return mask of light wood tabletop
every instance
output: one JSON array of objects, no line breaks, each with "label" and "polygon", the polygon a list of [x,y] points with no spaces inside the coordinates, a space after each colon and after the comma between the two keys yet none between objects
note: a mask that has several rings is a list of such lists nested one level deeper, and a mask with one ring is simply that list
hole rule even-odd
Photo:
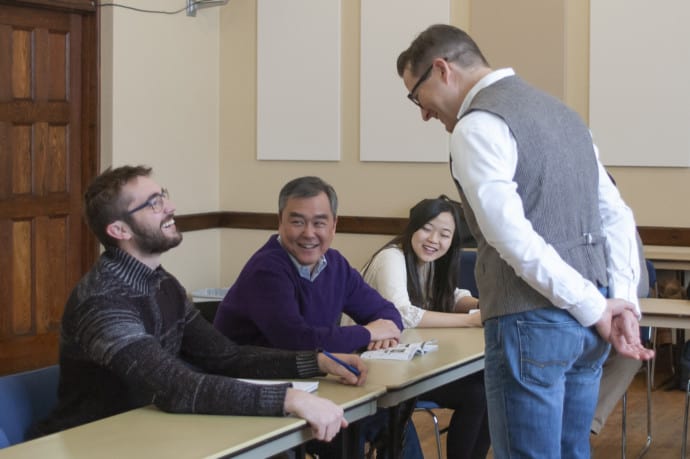
[{"label": "light wood tabletop", "polygon": [[[167,457],[176,458],[215,458],[219,457],[260,458],[267,457],[297,446],[311,439],[310,429],[304,420],[294,417],[231,416],[164,413],[154,407],[149,406],[124,413],[41,438],[0,450],[0,459],[57,458],[127,458],[131,459]],[[374,413],[378,396],[385,392],[385,388],[371,384],[361,387],[345,386],[329,379],[320,379],[317,395],[333,400],[344,408],[346,418],[351,422]]]},{"label": "light wood tabletop", "polygon": [[643,248],[645,258],[651,260],[657,270],[670,270],[683,271],[690,270],[690,247],[674,246],[668,246],[646,245]]},{"label": "light wood tabletop", "polygon": [[640,301],[640,308],[643,315],[639,325],[649,326],[686,329],[690,327],[690,300],[657,298],[642,298]]},{"label": "light wood tabletop", "polygon": [[[149,406],[87,424],[55,434],[0,450],[0,459],[26,459],[39,457],[62,458],[127,458],[131,459],[161,457],[190,458],[210,458],[225,457],[248,458],[267,457],[297,446],[311,439],[311,431],[304,420],[293,417],[264,417],[185,414],[169,414]],[[376,412],[377,406],[390,407],[411,399],[429,390],[482,369],[484,364],[484,348],[483,329],[412,329],[404,331],[402,342],[415,342],[437,339],[438,350],[408,361],[367,361],[369,368],[367,383],[361,387],[343,386],[330,377],[319,379],[318,395],[329,399],[342,406],[347,420],[352,422]]]},{"label": "light wood tabletop", "polygon": [[438,343],[438,350],[421,356],[417,356],[409,361],[383,360],[367,360],[369,368],[368,384],[386,387],[387,392],[377,399],[380,407],[390,407],[435,388],[483,369],[484,365],[484,337],[482,328],[417,328],[404,330],[401,342],[410,343],[436,339]]}]

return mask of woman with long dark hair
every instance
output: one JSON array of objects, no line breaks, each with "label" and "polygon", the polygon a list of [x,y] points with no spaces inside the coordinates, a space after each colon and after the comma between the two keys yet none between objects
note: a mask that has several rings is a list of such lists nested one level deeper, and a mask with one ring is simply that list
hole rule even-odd
[{"label": "woman with long dark hair", "polygon": [[[384,297],[395,304],[401,314],[406,328],[423,327],[477,327],[482,325],[479,312],[467,313],[478,306],[478,301],[468,291],[456,288],[460,258],[460,245],[458,204],[442,195],[433,199],[424,199],[411,208],[408,223],[403,233],[392,239],[374,254],[363,270],[363,278]],[[434,401],[442,407],[454,409],[447,436],[447,458],[485,458],[490,446],[483,371],[444,385],[419,397],[424,400]]]}]

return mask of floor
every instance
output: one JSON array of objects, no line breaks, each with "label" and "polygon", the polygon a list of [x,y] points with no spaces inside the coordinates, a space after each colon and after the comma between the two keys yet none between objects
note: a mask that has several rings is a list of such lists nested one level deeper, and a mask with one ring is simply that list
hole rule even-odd
[{"label": "floor", "polygon": [[[652,392],[652,445],[645,458],[654,459],[676,459],[680,457],[685,397],[684,392],[677,389],[669,390],[660,388]],[[628,396],[627,437],[627,457],[635,459],[646,440],[646,396],[645,373],[639,373],[631,385]],[[591,437],[592,459],[621,458],[621,411],[619,403],[599,435]],[[436,449],[432,421],[428,415],[417,412],[413,417],[423,448],[425,458],[436,458]],[[450,410],[438,410],[440,423],[445,426],[448,421]],[[664,381],[670,375],[662,368],[657,370],[657,382]],[[488,458],[492,459],[493,455],[489,453]],[[446,438],[442,437],[443,444]]]}]

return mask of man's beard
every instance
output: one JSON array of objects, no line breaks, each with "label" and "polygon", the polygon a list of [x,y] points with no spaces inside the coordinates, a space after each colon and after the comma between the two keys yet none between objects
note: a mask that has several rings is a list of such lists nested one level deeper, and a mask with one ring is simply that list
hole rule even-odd
[{"label": "man's beard", "polygon": [[140,251],[150,254],[161,254],[172,248],[177,246],[181,243],[183,238],[182,234],[178,232],[174,235],[170,237],[166,236],[161,227],[155,230],[142,227],[132,220],[128,222],[133,234],[135,242]]}]

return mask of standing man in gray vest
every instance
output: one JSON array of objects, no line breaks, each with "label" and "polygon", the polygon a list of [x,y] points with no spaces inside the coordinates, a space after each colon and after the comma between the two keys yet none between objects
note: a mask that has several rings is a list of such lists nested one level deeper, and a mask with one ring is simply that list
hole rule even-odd
[{"label": "standing man in gray vest", "polygon": [[654,354],[640,343],[638,329],[639,309],[636,292],[640,269],[636,244],[634,218],[600,164],[589,131],[580,118],[561,102],[521,81],[511,69],[492,70],[472,39],[463,31],[449,25],[435,25],[422,32],[398,58],[397,69],[409,93],[408,98],[420,108],[424,122],[436,117],[451,135],[451,171],[462,198],[468,223],[479,244],[476,272],[486,339],[485,374],[491,436],[495,458],[589,458],[589,433],[598,391],[601,368],[611,342],[622,356],[646,360]]}]

